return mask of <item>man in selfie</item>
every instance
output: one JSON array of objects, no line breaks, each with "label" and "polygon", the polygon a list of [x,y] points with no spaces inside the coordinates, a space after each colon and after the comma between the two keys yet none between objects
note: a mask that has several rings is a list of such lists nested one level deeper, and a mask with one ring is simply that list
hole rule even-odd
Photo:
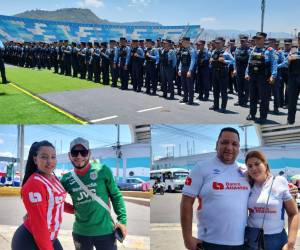
[{"label": "man in selfie", "polygon": [[[116,184],[111,171],[107,166],[95,163],[90,163],[91,152],[89,146],[89,141],[79,137],[73,140],[70,144],[69,158],[74,168],[74,173],[70,172],[65,174],[62,178],[61,183],[72,198],[75,214],[75,221],[73,225],[73,239],[76,250],[92,250],[94,246],[96,249],[117,250],[116,237],[121,237],[125,238],[127,232],[126,227],[127,218],[125,204],[121,193]],[[116,213],[118,222],[115,225],[109,212],[103,205],[88,194],[85,188],[92,192],[95,197],[100,199],[109,206],[109,200],[112,203],[114,212]],[[115,231],[119,231],[117,236]]]}]

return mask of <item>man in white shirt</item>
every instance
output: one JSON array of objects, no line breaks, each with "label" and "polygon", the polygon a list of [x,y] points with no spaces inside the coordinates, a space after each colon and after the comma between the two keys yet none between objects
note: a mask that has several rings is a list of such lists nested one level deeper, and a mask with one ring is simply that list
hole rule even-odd
[{"label": "man in white shirt", "polygon": [[[228,127],[221,130],[216,145],[217,156],[215,158],[197,163],[187,178],[183,191],[181,206],[181,223],[184,242],[186,248],[192,250],[200,249],[211,250],[242,250],[244,242],[244,232],[247,221],[247,206],[250,189],[250,185],[241,170],[241,165],[235,161],[239,153],[240,143],[239,133],[236,129]],[[193,205],[196,198],[200,201],[197,213],[198,225],[198,234],[197,238],[192,236]]]}]

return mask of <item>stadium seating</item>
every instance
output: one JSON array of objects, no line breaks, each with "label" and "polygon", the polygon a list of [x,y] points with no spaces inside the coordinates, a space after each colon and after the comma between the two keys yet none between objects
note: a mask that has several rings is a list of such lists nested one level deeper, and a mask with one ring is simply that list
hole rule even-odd
[{"label": "stadium seating", "polygon": [[13,17],[0,15],[0,39],[3,41],[11,41],[26,42],[36,41],[51,42],[61,40],[67,40],[76,42],[83,41],[87,42],[97,40],[104,41],[108,41],[111,39],[118,39],[121,37],[125,37],[129,40],[134,39],[144,39],[146,38],[157,39],[158,37],[175,40],[182,36],[190,36],[193,40],[197,37],[200,31],[200,25],[174,26],[139,26],[105,25],[85,24],[66,22],[61,22]]}]

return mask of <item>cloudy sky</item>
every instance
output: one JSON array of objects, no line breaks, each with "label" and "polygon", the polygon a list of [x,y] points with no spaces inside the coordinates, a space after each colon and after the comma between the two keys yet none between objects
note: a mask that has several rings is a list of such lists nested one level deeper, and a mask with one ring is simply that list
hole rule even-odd
[{"label": "cloudy sky", "polygon": [[[261,4],[261,0],[217,0],[213,1],[209,0],[131,0],[55,0],[48,1],[32,0],[16,0],[12,1],[0,0],[1,4],[0,14],[5,15],[13,15],[24,11],[33,9],[54,10],[60,8],[66,8],[75,7],[88,8],[101,18],[117,22],[140,21],[152,21],[159,22],[164,25],[184,25],[188,23],[201,25],[207,29],[233,29],[244,30],[253,29],[257,30],[260,29]],[[295,28],[300,32],[300,23],[298,19],[300,15],[299,0],[266,0],[267,4],[265,26],[265,30],[269,32],[279,32],[283,31],[288,33],[295,32]]]}]

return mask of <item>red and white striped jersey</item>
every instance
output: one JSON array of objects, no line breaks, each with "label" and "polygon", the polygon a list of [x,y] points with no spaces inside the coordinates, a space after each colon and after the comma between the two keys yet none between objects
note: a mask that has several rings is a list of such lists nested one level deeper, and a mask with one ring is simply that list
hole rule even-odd
[{"label": "red and white striped jersey", "polygon": [[27,218],[24,223],[25,227],[32,233],[36,243],[40,250],[53,250],[52,241],[56,239],[62,221],[62,217],[64,210],[64,203],[66,196],[66,192],[58,179],[54,175],[51,180],[39,173],[35,173],[31,175],[22,189],[22,198],[27,211]]}]

